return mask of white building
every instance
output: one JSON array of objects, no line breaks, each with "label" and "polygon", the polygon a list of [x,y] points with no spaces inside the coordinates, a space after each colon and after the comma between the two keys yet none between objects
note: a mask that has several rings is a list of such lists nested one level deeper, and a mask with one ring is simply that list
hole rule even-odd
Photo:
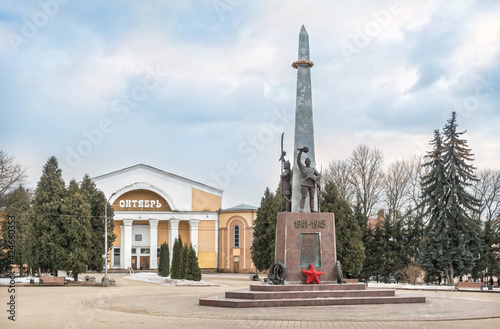
[{"label": "white building", "polygon": [[141,164],[92,178],[98,188],[104,192],[114,210],[114,222],[117,238],[113,245],[110,268],[117,269],[126,269],[130,267],[137,269],[158,269],[159,247],[163,242],[167,242],[172,253],[174,239],[180,235],[184,244],[192,244],[198,255],[200,268],[216,269],[218,256],[218,229],[219,211],[221,207],[222,190],[145,165]]}]

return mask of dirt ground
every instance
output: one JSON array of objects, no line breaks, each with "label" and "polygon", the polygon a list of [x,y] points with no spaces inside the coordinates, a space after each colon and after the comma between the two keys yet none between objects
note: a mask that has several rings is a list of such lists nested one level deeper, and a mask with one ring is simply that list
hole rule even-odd
[{"label": "dirt ground", "polygon": [[[396,295],[420,293],[426,296],[426,304],[420,304],[344,306],[231,309],[200,306],[198,302],[200,298],[222,295],[227,291],[246,288],[251,284],[256,284],[246,274],[203,274],[203,280],[221,286],[164,286],[157,284],[125,279],[125,274],[110,274],[116,281],[116,287],[16,287],[15,322],[8,319],[9,295],[7,286],[0,286],[0,296],[4,311],[0,313],[0,328],[139,328],[144,327],[173,328],[359,328],[500,328],[500,294],[484,292],[426,291],[413,291],[397,290]],[[95,276],[100,281],[100,275],[90,274]]]}]

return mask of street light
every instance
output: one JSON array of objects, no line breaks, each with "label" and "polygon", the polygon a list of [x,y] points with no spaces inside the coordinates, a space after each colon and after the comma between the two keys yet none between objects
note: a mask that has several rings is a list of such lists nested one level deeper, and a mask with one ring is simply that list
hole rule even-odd
[{"label": "street light", "polygon": [[108,264],[108,234],[107,229],[108,225],[107,216],[107,209],[109,202],[109,200],[118,192],[114,192],[109,198],[106,202],[105,209],[105,218],[104,222],[105,230],[105,276],[103,282],[104,285],[107,286],[109,281],[107,274]]}]

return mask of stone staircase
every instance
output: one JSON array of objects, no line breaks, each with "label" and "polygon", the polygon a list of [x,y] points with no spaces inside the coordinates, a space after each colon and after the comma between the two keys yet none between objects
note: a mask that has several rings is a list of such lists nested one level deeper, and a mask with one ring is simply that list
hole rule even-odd
[{"label": "stone staircase", "polygon": [[425,303],[425,297],[420,295],[413,295],[395,296],[395,290],[385,289],[367,290],[365,284],[323,284],[319,285],[315,284],[292,284],[288,285],[251,285],[249,289],[240,290],[231,292],[226,292],[224,297],[218,296],[199,300],[199,305],[220,307],[237,308],[262,307],[282,307],[305,306],[351,305],[376,304],[422,303]]}]

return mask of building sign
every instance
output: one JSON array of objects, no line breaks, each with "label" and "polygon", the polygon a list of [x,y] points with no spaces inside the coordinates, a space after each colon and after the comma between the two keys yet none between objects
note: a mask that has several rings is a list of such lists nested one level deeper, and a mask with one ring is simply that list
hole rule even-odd
[{"label": "building sign", "polygon": [[159,200],[120,200],[119,205],[122,208],[161,208],[162,204]]},{"label": "building sign", "polygon": [[125,193],[116,199],[113,204],[113,209],[116,211],[171,211],[170,207],[166,200],[158,194],[154,192],[147,190],[139,189],[141,190],[135,190]]}]

